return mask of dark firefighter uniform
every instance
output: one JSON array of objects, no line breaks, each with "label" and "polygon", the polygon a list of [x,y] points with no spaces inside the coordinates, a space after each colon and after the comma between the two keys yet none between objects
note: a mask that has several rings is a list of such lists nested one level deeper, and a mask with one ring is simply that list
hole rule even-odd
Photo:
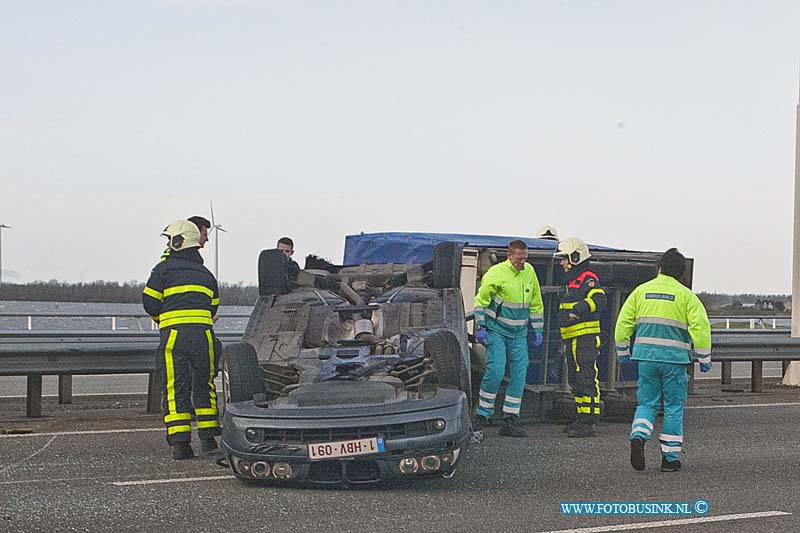
[{"label": "dark firefighter uniform", "polygon": [[559,306],[559,322],[564,352],[568,358],[569,381],[573,390],[577,413],[576,421],[578,425],[591,426],[600,414],[600,394],[596,362],[599,353],[600,341],[600,325],[599,314],[606,304],[605,291],[601,288],[599,277],[593,272],[586,261],[569,269],[565,274],[566,290],[562,295]]},{"label": "dark firefighter uniform", "polygon": [[212,325],[219,303],[218,285],[213,275],[203,264],[203,260],[197,248],[170,251],[153,269],[143,292],[143,305],[145,310],[160,326],[159,363],[163,378],[162,382],[164,421],[167,428],[167,440],[170,445],[191,440],[191,418],[195,416],[200,440],[211,439],[220,433],[216,393],[214,383],[216,354]]}]

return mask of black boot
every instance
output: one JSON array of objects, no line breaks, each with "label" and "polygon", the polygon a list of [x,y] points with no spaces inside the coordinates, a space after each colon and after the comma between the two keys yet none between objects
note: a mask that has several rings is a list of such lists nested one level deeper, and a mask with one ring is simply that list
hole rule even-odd
[{"label": "black boot", "polygon": [[479,444],[483,442],[484,438],[484,427],[490,425],[489,419],[481,415],[477,415],[474,420],[472,426],[472,432],[470,438],[470,442],[474,444]]},{"label": "black boot", "polygon": [[191,447],[189,442],[178,442],[172,445],[173,459],[178,460],[183,460],[192,458],[194,455],[193,449]]},{"label": "black boot", "polygon": [[630,440],[630,461],[633,468],[638,471],[641,471],[645,469],[645,456],[644,454],[645,442],[641,437],[636,437]]},{"label": "black boot", "polygon": [[523,429],[517,425],[517,421],[518,417],[512,415],[510,416],[504,416],[503,421],[503,427],[499,431],[499,435],[513,437],[518,438],[522,438],[527,437],[527,432]]},{"label": "black boot", "polygon": [[208,438],[200,438],[201,444],[201,448],[204,453],[209,453],[213,452],[218,449],[218,445],[216,440],[213,436]]},{"label": "black boot", "polygon": [[562,433],[568,433],[573,430],[576,426],[577,424],[577,420],[573,420],[562,429]]},{"label": "black boot", "polygon": [[672,461],[668,461],[666,458],[662,457],[661,470],[663,472],[676,472],[680,470],[682,465],[679,460]]}]

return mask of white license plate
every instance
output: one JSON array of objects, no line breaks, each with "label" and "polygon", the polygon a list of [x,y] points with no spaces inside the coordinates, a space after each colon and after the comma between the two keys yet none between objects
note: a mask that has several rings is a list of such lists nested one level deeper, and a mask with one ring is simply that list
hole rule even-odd
[{"label": "white license plate", "polygon": [[375,438],[359,439],[334,442],[309,444],[308,449],[309,458],[313,461],[326,459],[371,454],[380,453],[384,451],[384,441],[383,437],[377,437]]}]

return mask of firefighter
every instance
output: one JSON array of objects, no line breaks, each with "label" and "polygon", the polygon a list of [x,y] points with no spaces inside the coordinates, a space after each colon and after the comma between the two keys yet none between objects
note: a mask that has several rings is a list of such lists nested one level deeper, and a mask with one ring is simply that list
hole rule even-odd
[{"label": "firefighter", "polygon": [[[621,366],[626,366],[631,359],[638,362],[637,405],[630,433],[630,461],[634,469],[640,471],[645,469],[644,447],[654,431],[657,413],[663,400],[663,428],[659,437],[662,459],[661,472],[676,472],[682,467],[679,459],[684,441],[683,430],[683,416],[689,378],[686,369],[692,362],[692,343],[699,360],[701,373],[711,371],[711,331],[706,311],[699,298],[679,281],[686,271],[686,259],[677,249],[671,248],[660,257],[657,277],[639,286],[632,292],[623,305],[616,323],[615,334],[617,356]],[[631,335],[635,336],[632,357],[629,343]]]},{"label": "firefighter", "polygon": [[534,331],[537,346],[541,344],[543,324],[543,305],[538,278],[532,266],[526,262],[528,255],[527,245],[523,241],[515,240],[509,243],[507,260],[493,266],[483,275],[480,288],[474,300],[474,312],[477,341],[487,347],[485,372],[480,388],[477,414],[473,429],[472,442],[479,443],[484,439],[483,430],[493,414],[495,402],[508,359],[509,363],[510,381],[506,389],[502,410],[504,423],[498,434],[503,436],[526,437],[526,431],[517,425],[528,364],[527,336],[529,322]]},{"label": "firefighter", "polygon": [[559,259],[564,272],[565,292],[561,295],[558,314],[563,353],[567,356],[568,374],[575,401],[577,414],[575,421],[565,429],[570,438],[593,437],[595,423],[600,414],[600,393],[596,361],[599,354],[600,340],[600,314],[606,304],[605,293],[600,284],[599,276],[592,271],[588,260],[591,256],[588,247],[584,241],[574,237],[561,240],[553,256]]},{"label": "firefighter", "polygon": [[196,224],[188,220],[179,220],[166,227],[162,235],[167,237],[170,253],[153,268],[143,293],[143,305],[146,312],[160,325],[160,339],[158,363],[162,377],[164,420],[167,430],[167,441],[172,448],[174,460],[193,458],[194,453],[191,447],[191,419],[194,414],[203,452],[211,452],[218,448],[215,436],[220,434],[217,405],[217,397],[214,382],[216,352],[212,327],[219,303],[217,280],[203,264],[203,260],[198,250],[201,246],[201,232]]},{"label": "firefighter", "polygon": [[545,225],[537,230],[536,234],[536,238],[540,239],[557,241],[559,240],[557,231],[553,226]]}]

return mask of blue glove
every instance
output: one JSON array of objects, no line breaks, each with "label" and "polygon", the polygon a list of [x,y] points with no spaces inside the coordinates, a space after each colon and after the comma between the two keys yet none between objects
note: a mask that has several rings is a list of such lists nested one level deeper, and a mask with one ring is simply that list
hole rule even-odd
[{"label": "blue glove", "polygon": [[701,373],[705,373],[709,372],[712,368],[712,363],[710,362],[708,363],[700,363],[700,369]]},{"label": "blue glove", "polygon": [[534,344],[535,346],[539,346],[541,345],[543,340],[543,336],[541,332],[537,331],[534,331]]},{"label": "blue glove", "polygon": [[632,363],[631,357],[629,355],[627,356],[619,356],[618,355],[617,360],[621,367],[626,367],[630,364]]},{"label": "blue glove", "polygon": [[481,344],[485,346],[488,344],[488,332],[485,327],[480,327],[477,332],[475,336],[476,340]]}]

